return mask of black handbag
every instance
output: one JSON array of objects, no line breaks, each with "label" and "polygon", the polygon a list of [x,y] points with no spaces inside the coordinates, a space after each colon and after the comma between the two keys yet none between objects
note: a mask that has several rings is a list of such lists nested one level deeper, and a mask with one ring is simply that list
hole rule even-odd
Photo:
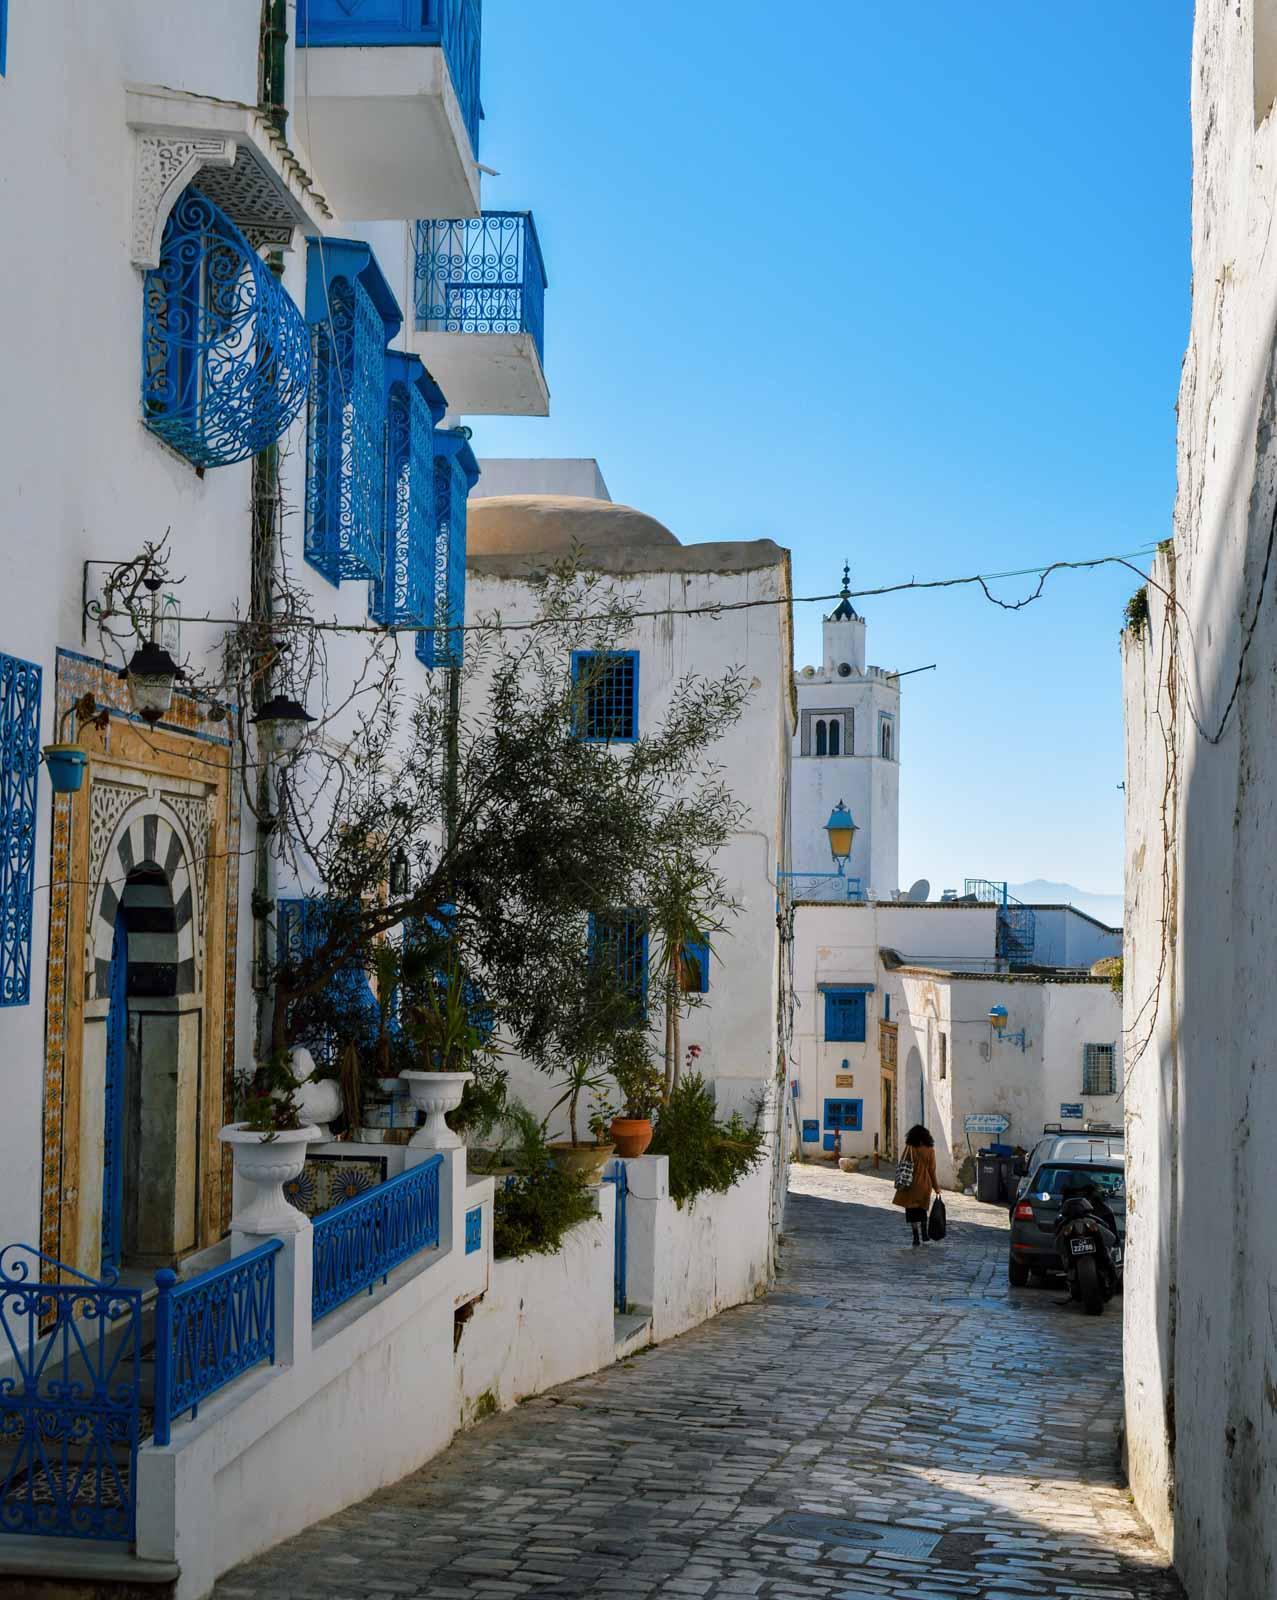
[{"label": "black handbag", "polygon": [[927,1236],[929,1240],[936,1241],[943,1240],[946,1234],[947,1226],[947,1216],[945,1206],[941,1198],[937,1196],[932,1206],[927,1223]]}]

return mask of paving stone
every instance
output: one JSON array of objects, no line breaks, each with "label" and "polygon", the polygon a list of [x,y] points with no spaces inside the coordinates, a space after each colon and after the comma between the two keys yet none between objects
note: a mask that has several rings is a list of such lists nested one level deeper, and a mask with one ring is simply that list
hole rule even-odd
[{"label": "paving stone", "polygon": [[[1118,1480],[1117,1429],[1121,1412],[1120,1301],[1098,1319],[1082,1317],[1055,1292],[1006,1286],[1006,1215],[955,1195],[947,1241],[915,1251],[900,1242],[905,1228],[884,1179],[805,1166],[793,1170],[781,1280],[770,1297],[725,1314],[678,1340],[480,1424],[424,1469],[231,1573],[218,1586],[215,1600],[387,1600],[410,1593],[434,1600],[677,1600],[1184,1600]],[[830,1519],[843,1529],[826,1542],[766,1532],[782,1518]]]}]

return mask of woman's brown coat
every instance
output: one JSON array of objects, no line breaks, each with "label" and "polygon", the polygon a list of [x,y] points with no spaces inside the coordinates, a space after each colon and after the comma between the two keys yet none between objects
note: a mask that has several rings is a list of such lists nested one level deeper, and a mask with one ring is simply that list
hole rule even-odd
[{"label": "woman's brown coat", "polygon": [[914,1182],[908,1189],[896,1188],[892,1204],[906,1208],[929,1209],[932,1194],[940,1192],[936,1177],[936,1161],[934,1147],[906,1147],[905,1155],[912,1156],[914,1167]]}]

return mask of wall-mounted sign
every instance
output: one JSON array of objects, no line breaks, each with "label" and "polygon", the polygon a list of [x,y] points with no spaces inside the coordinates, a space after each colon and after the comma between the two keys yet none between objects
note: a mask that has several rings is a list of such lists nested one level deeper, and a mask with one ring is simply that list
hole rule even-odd
[{"label": "wall-mounted sign", "polygon": [[967,1134],[975,1133],[983,1134],[1004,1132],[1010,1125],[1009,1118],[1000,1113],[973,1113],[964,1117],[964,1127]]},{"label": "wall-mounted sign", "polygon": [[839,1073],[835,1075],[835,1087],[840,1088],[854,1088],[854,1075],[849,1073]]},{"label": "wall-mounted sign", "polygon": [[1084,1106],[1080,1103],[1060,1103],[1060,1116],[1062,1120],[1082,1120],[1084,1113]]},{"label": "wall-mounted sign", "polygon": [[802,1126],[802,1138],[805,1143],[818,1143],[820,1139],[820,1125],[818,1120],[812,1119],[804,1119]]}]

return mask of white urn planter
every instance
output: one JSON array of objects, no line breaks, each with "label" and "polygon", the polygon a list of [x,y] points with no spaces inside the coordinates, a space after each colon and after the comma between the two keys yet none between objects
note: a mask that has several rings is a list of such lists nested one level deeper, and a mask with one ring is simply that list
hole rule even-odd
[{"label": "white urn planter", "polygon": [[310,1226],[309,1220],[286,1200],[282,1186],[298,1177],[304,1168],[307,1145],[321,1136],[314,1125],[268,1135],[236,1123],[222,1128],[219,1139],[232,1147],[235,1173],[242,1186],[242,1199],[230,1223],[231,1230],[253,1235],[286,1235],[301,1232]]},{"label": "white urn planter", "polygon": [[342,1099],[340,1085],[332,1080],[312,1080],[315,1065],[311,1053],[304,1047],[295,1047],[292,1052],[290,1063],[292,1074],[297,1086],[294,1097],[298,1107],[301,1123],[316,1128],[316,1137],[324,1142],[332,1139],[330,1123],[342,1112]]},{"label": "white urn planter", "polygon": [[427,1071],[405,1071],[401,1077],[408,1086],[413,1103],[424,1115],[423,1125],[410,1139],[408,1148],[440,1150],[457,1149],[463,1147],[464,1139],[447,1126],[445,1119],[447,1113],[460,1105],[465,1086],[473,1080],[474,1074],[469,1072],[455,1073]]}]

